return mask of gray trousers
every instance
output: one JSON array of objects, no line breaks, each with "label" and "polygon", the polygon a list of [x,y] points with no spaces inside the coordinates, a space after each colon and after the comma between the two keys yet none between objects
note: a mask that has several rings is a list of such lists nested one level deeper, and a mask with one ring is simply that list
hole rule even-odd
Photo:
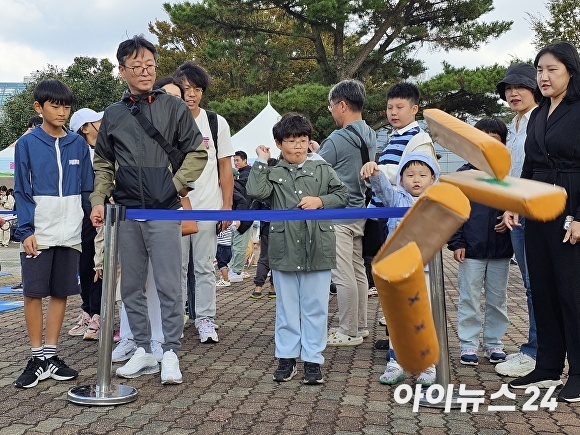
[{"label": "gray trousers", "polygon": [[183,330],[183,307],[180,277],[181,255],[180,245],[181,231],[181,221],[133,221],[120,221],[119,234],[119,251],[121,270],[121,298],[125,306],[130,327],[137,345],[150,352],[151,331],[147,308],[146,283],[148,272],[148,260],[151,259],[153,275],[150,279],[154,279],[160,302],[163,335],[165,340],[163,347],[164,351],[171,350],[177,352],[181,346],[180,340]]}]

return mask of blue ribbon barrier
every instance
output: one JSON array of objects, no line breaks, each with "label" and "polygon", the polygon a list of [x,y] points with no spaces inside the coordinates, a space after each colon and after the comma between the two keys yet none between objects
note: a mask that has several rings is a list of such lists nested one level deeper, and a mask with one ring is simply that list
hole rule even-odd
[{"label": "blue ribbon barrier", "polygon": [[407,211],[409,207],[379,207],[375,208],[353,208],[331,209],[301,210],[163,210],[141,209],[126,209],[125,218],[132,220],[187,220],[210,221],[231,221],[235,220],[250,221],[258,220],[263,221],[298,220],[352,220],[370,218],[401,218]]}]

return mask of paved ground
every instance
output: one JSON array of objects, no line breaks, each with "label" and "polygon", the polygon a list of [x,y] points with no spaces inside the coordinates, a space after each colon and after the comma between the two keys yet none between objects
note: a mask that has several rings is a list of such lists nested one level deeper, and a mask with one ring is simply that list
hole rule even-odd
[{"label": "paved ground", "polygon": [[[362,345],[354,348],[328,348],[325,352],[325,385],[307,386],[301,384],[301,364],[298,378],[288,383],[275,384],[270,376],[276,365],[273,355],[274,300],[264,299],[256,301],[248,298],[253,286],[250,280],[218,291],[218,316],[220,343],[212,345],[201,345],[191,322],[187,323],[180,360],[185,382],[181,385],[161,386],[159,375],[149,375],[126,382],[139,390],[138,400],[115,407],[85,407],[66,402],[66,393],[71,386],[96,383],[97,344],[62,335],[59,353],[70,365],[80,371],[80,377],[72,382],[42,381],[37,387],[27,390],[16,389],[11,384],[21,371],[29,357],[22,308],[0,313],[0,395],[4,398],[0,408],[0,434],[44,433],[59,434],[144,434],[148,433],[253,434],[398,434],[402,433],[443,434],[479,434],[580,433],[580,405],[558,404],[556,410],[523,411],[524,404],[533,397],[519,392],[516,400],[489,398],[508,380],[497,377],[492,366],[485,359],[477,368],[460,366],[455,323],[457,302],[456,265],[446,252],[444,259],[448,317],[452,383],[485,391],[485,402],[477,412],[463,412],[421,407],[414,413],[412,403],[398,405],[394,399],[395,388],[379,384],[378,379],[384,368],[384,353],[373,349],[373,340],[383,337],[383,329],[375,322],[381,316],[377,298],[369,300],[369,322],[371,334]],[[517,266],[511,266],[509,292],[509,313],[511,321],[505,341],[507,351],[515,351],[527,332],[526,304]],[[80,297],[70,299],[65,324],[67,330],[77,313]],[[516,405],[516,411],[490,411],[487,405],[511,405]],[[337,325],[336,299],[332,297],[330,325]],[[19,276],[0,277],[0,286],[17,283]],[[0,300],[20,300],[18,295],[0,295]]]}]

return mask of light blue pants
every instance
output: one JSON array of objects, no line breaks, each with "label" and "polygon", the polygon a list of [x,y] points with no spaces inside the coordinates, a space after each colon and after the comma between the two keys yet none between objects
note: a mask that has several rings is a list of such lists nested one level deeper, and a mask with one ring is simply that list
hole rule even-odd
[{"label": "light blue pants", "polygon": [[527,262],[525,252],[525,242],[524,238],[525,224],[525,219],[520,216],[519,221],[521,223],[521,227],[514,226],[510,234],[515,255],[521,274],[526,293],[527,304],[528,308],[529,326],[528,341],[520,346],[520,351],[536,360],[536,357],[538,345],[535,318],[532,301],[531,289],[529,280],[529,276],[527,268]]},{"label": "light blue pants", "polygon": [[[216,221],[198,221],[198,232],[191,235],[182,237],[181,266],[181,278],[182,294],[187,295],[187,273],[189,261],[190,244],[192,248],[195,280],[195,326],[197,327],[203,318],[213,321],[216,314],[216,285],[214,261],[217,249],[217,237],[215,231]],[[190,311],[190,318],[194,314]]]},{"label": "light blue pants", "polygon": [[232,251],[231,270],[237,274],[241,274],[245,261],[245,256],[248,244],[253,231],[253,227],[251,227],[242,234],[239,233],[237,229],[233,231],[232,244]]},{"label": "light blue pants", "polygon": [[508,326],[509,322],[507,315],[507,288],[510,258],[502,259],[483,260],[479,259],[465,259],[464,263],[459,263],[458,276],[459,296],[458,312],[457,316],[459,341],[461,350],[473,349],[479,350],[479,334],[482,328],[481,297],[482,288],[485,293],[485,315],[483,323],[483,346],[484,350],[495,347],[503,348],[502,338]]},{"label": "light blue pants", "polygon": [[296,358],[301,357],[302,361],[321,364],[325,361],[322,352],[326,347],[327,337],[327,326],[329,295],[329,289],[331,278],[330,270],[306,272],[287,272],[272,270],[273,279],[277,294],[276,303],[275,346],[275,357],[280,358]]}]

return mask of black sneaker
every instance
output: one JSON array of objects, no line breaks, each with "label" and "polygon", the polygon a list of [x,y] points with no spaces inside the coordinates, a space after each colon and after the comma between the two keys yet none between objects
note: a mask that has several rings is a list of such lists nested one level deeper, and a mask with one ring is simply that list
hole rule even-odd
[{"label": "black sneaker", "polygon": [[289,358],[280,358],[279,361],[278,367],[273,375],[273,380],[277,382],[283,382],[290,381],[297,373],[296,360],[293,358],[287,359]]},{"label": "black sneaker", "polygon": [[580,401],[580,375],[570,375],[566,383],[559,393],[557,397],[557,402],[571,402],[571,403]]},{"label": "black sneaker", "polygon": [[40,358],[32,357],[28,362],[26,367],[23,372],[13,384],[16,388],[30,388],[36,386],[40,380],[46,379],[51,376],[47,369],[48,367],[46,360],[41,360]]},{"label": "black sneaker", "polygon": [[303,384],[313,385],[325,383],[321,371],[320,364],[308,362],[304,362],[304,377]]},{"label": "black sneaker", "polygon": [[336,295],[337,293],[337,287],[335,283],[331,282],[329,292],[332,295]]},{"label": "black sneaker", "polygon": [[59,381],[66,380],[70,380],[75,378],[79,375],[77,371],[68,367],[62,359],[55,355],[56,356],[51,357],[46,360],[48,365],[47,371],[49,372],[49,376],[54,379]]},{"label": "black sneaker", "polygon": [[536,369],[528,374],[519,378],[513,380],[508,384],[511,388],[518,389],[525,389],[531,386],[535,386],[542,389],[546,389],[554,386],[558,386],[562,385],[562,381],[560,379],[560,375],[548,371]]}]

